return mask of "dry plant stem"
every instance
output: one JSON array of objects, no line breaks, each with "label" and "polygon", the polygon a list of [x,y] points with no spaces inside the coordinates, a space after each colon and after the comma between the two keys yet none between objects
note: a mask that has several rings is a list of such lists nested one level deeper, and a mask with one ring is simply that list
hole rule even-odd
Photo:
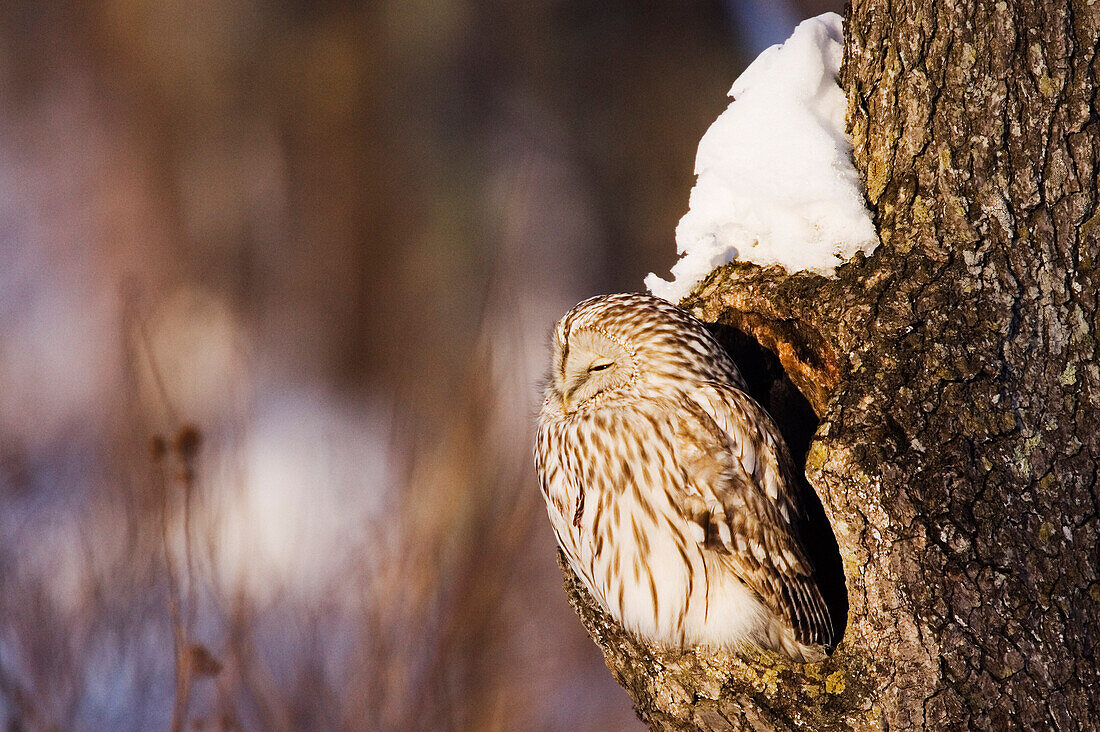
[{"label": "dry plant stem", "polygon": [[170,497],[161,457],[155,464],[154,473],[157,489],[162,498],[162,538],[166,571],[168,576],[169,596],[168,607],[174,642],[175,674],[175,686],[174,703],[170,729],[174,732],[182,730],[186,722],[190,696],[191,674],[187,650],[189,643],[187,628],[183,621],[180,582],[171,546],[170,521]]},{"label": "dry plant stem", "polygon": [[185,460],[181,482],[184,495],[183,524],[184,553],[185,563],[185,577],[181,599],[186,604],[181,613],[185,621],[186,628],[190,629],[195,626],[197,611],[197,593],[195,581],[193,542],[193,495],[196,488],[194,466]]},{"label": "dry plant stem", "polygon": [[167,415],[169,424],[176,425],[180,424],[179,414],[171,400],[160,369],[157,362],[146,322],[139,309],[139,303],[128,300],[127,307],[140,339],[141,349],[144,353],[159,397]]},{"label": "dry plant stem", "polygon": [[[165,475],[165,442],[161,436],[155,437],[154,470],[155,489],[161,497],[162,538],[169,589],[169,614],[173,632],[175,663],[175,692],[171,728],[172,732],[182,730],[187,722],[194,671],[192,667],[190,629],[194,626],[197,608],[194,572],[192,529],[192,506],[196,475],[194,461],[198,445],[199,433],[194,427],[182,424],[173,405],[157,362],[145,321],[140,314],[135,312],[134,319],[139,338],[158,394],[171,424],[175,425],[172,453],[179,465],[178,480],[170,485]],[[170,516],[173,492],[177,488],[183,492],[184,577],[181,579],[171,545]]]}]

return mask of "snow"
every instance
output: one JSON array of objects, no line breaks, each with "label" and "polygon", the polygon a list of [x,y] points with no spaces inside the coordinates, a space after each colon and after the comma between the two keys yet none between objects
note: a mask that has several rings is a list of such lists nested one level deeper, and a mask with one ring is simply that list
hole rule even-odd
[{"label": "snow", "polygon": [[871,253],[879,242],[866,204],[863,185],[851,161],[852,144],[845,132],[845,97],[837,81],[843,53],[842,19],[836,13],[827,13],[800,23],[785,43],[766,49],[735,81],[729,94],[734,100],[701,138],[695,165],[697,181],[691,193],[689,208],[676,229],[677,250],[682,256],[672,269],[672,282],[651,274],[644,281],[652,293],[672,302],[677,302],[714,268],[736,259],[763,265],[780,265],[790,272],[808,271],[831,276],[837,266],[860,251]]}]

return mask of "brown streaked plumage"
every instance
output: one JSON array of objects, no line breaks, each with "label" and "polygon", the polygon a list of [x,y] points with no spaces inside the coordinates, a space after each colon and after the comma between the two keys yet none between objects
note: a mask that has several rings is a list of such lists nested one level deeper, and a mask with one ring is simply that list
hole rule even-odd
[{"label": "brown streaked plumage", "polygon": [[574,570],[601,605],[631,632],[658,645],[683,648],[697,645],[735,649],[750,643],[784,652],[797,660],[819,659],[833,642],[831,621],[797,527],[801,512],[788,451],[770,417],[745,392],[743,379],[727,354],[695,317],[662,300],[640,293],[594,297],[575,306],[555,327],[550,381],[539,417],[535,456],[540,485],[558,541]]}]

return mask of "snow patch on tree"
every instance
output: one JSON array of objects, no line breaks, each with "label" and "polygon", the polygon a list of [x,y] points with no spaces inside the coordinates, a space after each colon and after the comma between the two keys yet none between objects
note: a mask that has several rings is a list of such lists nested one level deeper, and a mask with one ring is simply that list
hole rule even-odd
[{"label": "snow patch on tree", "polygon": [[651,273],[644,282],[653,294],[676,303],[713,269],[736,259],[766,265],[778,264],[790,272],[807,270],[830,276],[837,265],[860,251],[871,253],[879,241],[865,201],[864,187],[851,161],[852,144],[845,131],[845,97],[837,81],[843,54],[843,29],[840,15],[827,13],[800,23],[786,42],[766,49],[736,80],[728,94],[734,99],[701,139],[694,168],[698,179],[690,195],[689,210],[676,229],[677,250],[682,256],[672,268],[669,282]]}]

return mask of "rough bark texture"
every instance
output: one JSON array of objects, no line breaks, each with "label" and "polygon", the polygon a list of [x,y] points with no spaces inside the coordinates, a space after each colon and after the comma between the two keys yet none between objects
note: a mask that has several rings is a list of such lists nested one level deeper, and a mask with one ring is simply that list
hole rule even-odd
[{"label": "rough bark texture", "polygon": [[840,548],[850,606],[848,629],[837,652],[823,664],[792,664],[766,654],[744,659],[654,651],[625,636],[566,572],[569,596],[642,718],[655,727],[677,729],[1089,729],[1100,726],[1100,584],[1097,576],[1100,443],[1100,374],[1097,345],[1100,214],[1096,206],[1100,135],[1097,107],[1099,2],[916,2],[869,0],[851,3],[843,79],[858,168],[864,173],[883,244],[872,256],[841,266],[835,280],[734,264],[717,271],[684,303],[705,320],[733,325],[773,350],[821,420],[806,460],[806,475],[820,497]]}]

